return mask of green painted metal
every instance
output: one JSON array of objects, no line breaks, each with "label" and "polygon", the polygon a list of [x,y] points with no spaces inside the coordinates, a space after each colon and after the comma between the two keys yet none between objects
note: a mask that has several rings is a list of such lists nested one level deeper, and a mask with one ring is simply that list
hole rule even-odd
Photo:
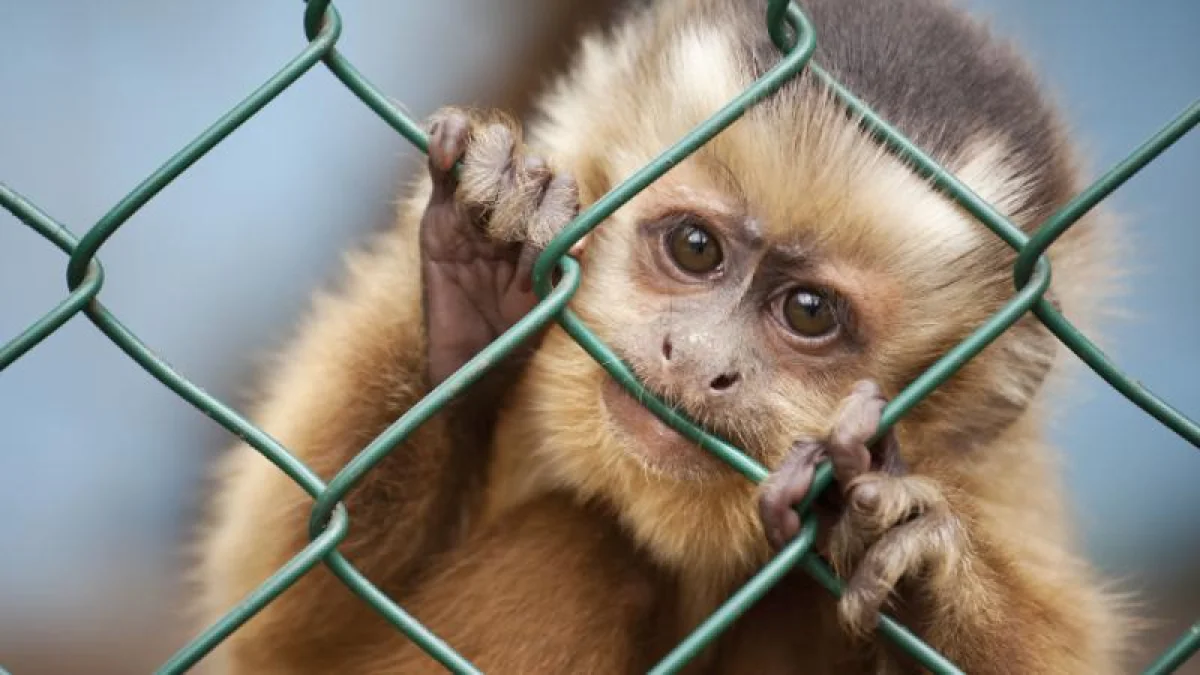
[{"label": "green painted metal", "polygon": [[[342,30],[341,17],[328,0],[309,0],[302,18],[308,45],[284,67],[138,185],[78,239],[68,228],[8,187],[0,183],[0,205],[67,254],[67,297],[20,334],[0,346],[0,372],[81,312],[122,351],[165,386],[264,455],[315,499],[309,523],[310,544],[208,629],[180,649],[158,672],[179,673],[188,669],[303,575],[321,562],[372,607],[453,673],[480,671],[367,580],[337,551],[352,518],[339,501],[353,486],[407,436],[528,336],[556,320],[591,356],[660,418],[758,484],[767,477],[767,470],[728,442],[711,434],[650,394],[627,366],[566,306],[580,284],[581,269],[567,253],[573,244],[609,217],[615,210],[806,68],[857,115],[864,129],[1018,252],[1014,270],[1015,293],[1005,306],[907,386],[885,408],[881,434],[1023,316],[1031,311],[1109,384],[1192,444],[1200,448],[1200,426],[1125,374],[1043,298],[1051,283],[1051,266],[1043,254],[1060,234],[1200,122],[1200,99],[1028,236],[891,126],[811,60],[818,39],[803,12],[788,0],[770,0],[764,28],[783,55],[779,63],[714,115],[577,216],[545,249],[535,265],[535,287],[542,300],[530,313],[414,406],[365,448],[326,485],[282,445],[170,367],[97,300],[106,278],[97,256],[101,247],[137,210],[320,61],[353,93],[410,143],[427,152],[427,138],[418,124],[395,108],[335,47]],[[796,509],[804,519],[801,533],[651,671],[656,674],[676,673],[787,573],[799,567],[833,595],[841,594],[842,583],[813,550],[817,521],[808,507],[833,480],[829,465],[818,466],[812,491]],[[950,662],[890,617],[882,616],[878,630],[936,674],[961,672]],[[1195,624],[1144,673],[1151,675],[1170,674],[1200,649],[1200,624]],[[563,274],[558,284],[551,286],[551,272],[557,268]]]},{"label": "green painted metal", "polygon": [[1194,624],[1145,671],[1145,675],[1165,675],[1173,672],[1181,666],[1198,651],[1200,651],[1200,621]]},{"label": "green painted metal", "polygon": [[651,675],[664,675],[678,671],[705,648],[713,639],[729,626],[758,600],[769,591],[771,587],[792,569],[801,558],[807,555],[815,542],[817,531],[817,520],[814,514],[808,514],[797,537],[766,565],[761,572],[739,590],[670,653],[651,671]]},{"label": "green painted metal", "polygon": [[[71,290],[70,294],[48,313],[25,329],[22,333],[0,347],[0,372],[71,319],[98,293],[103,283],[103,271],[98,261],[93,261],[80,284]],[[49,240],[69,255],[77,241],[66,229],[34,205],[5,185],[0,184],[0,203],[24,223]]]}]

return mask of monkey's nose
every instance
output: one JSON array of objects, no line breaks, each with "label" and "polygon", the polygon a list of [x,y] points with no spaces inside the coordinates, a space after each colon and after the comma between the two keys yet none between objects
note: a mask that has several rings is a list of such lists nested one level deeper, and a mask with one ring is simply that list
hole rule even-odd
[{"label": "monkey's nose", "polygon": [[710,390],[716,394],[726,394],[733,390],[740,379],[740,375],[735,372],[731,373],[724,373],[713,379],[710,383]]},{"label": "monkey's nose", "polygon": [[662,353],[665,361],[670,361],[673,353],[673,346],[670,337],[668,336],[663,338],[662,347]]}]

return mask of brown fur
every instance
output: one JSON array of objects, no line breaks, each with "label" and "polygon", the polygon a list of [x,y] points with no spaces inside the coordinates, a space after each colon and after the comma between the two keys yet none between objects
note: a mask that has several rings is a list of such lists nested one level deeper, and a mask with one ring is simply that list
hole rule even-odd
[{"label": "brown fur", "polygon": [[[997,310],[1012,294],[1013,251],[868,139],[811,77],[803,76],[617,211],[593,234],[583,255],[584,279],[571,307],[655,389],[774,469],[797,436],[827,436],[839,404],[855,380],[870,376],[891,396]],[[639,672],[706,616],[769,556],[752,484],[728,469],[681,478],[653,472],[629,452],[601,402],[605,372],[556,326],[502,404],[493,448],[461,448],[447,441],[448,411],[421,428],[346,497],[352,530],[340,549],[366,576],[490,672]],[[893,512],[915,501],[939,504],[961,543],[898,609],[919,634],[970,672],[1116,673],[1129,625],[1074,548],[1050,449],[1044,437],[1043,383],[1061,348],[1032,317],[1025,318],[907,416],[897,429],[904,460],[917,480],[896,488]],[[762,2],[679,0],[661,4],[587,40],[573,67],[543,101],[542,114],[527,130],[528,145],[577,179],[582,203],[592,202],[742,90],[763,66]],[[724,354],[737,339],[712,337],[722,315],[676,311],[683,299],[658,291],[639,247],[638,224],[680,207],[759,225],[765,242],[808,252],[816,279],[839,289],[855,305],[857,348],[820,361],[773,355],[732,402],[716,405],[655,369],[663,326],[708,337],[710,352]],[[425,392],[416,227],[430,189],[425,179],[402,206],[398,224],[369,251],[352,256],[345,288],[321,297],[297,340],[282,357],[255,419],[326,480]],[[871,84],[886,76],[915,99],[944,93],[899,50],[894,63],[854,64],[856,40],[888,40],[870,31],[872,12],[918,33],[923,16],[971,44],[993,45],[980,30],[935,0],[845,0],[861,8],[862,33],[840,31],[824,65],[896,120],[977,192],[1028,230],[1068,199],[1082,182],[1059,124],[1018,60],[1001,48],[957,55],[966,66],[1000,79],[1009,105],[1030,113],[1005,127],[983,112],[969,120],[942,119],[944,139],[925,113]],[[428,661],[323,568],[318,568],[237,632],[220,650],[233,672],[413,672]],[[224,612],[305,545],[310,498],[244,445],[228,458],[202,568],[209,617]],[[724,672],[860,672],[878,667],[871,650],[839,628],[832,600],[797,571],[737,623],[700,664]],[[1051,251],[1055,297],[1071,320],[1088,319],[1103,298],[1109,236],[1106,219],[1096,216],[1070,230]],[[495,231],[544,239],[551,234],[516,207],[501,212]],[[821,27],[836,31],[837,0],[806,2]],[[927,549],[877,561],[899,576]]]},{"label": "brown fur", "polygon": [[[503,526],[485,527],[437,565],[404,606],[481,671],[503,673],[579,672],[594,673],[643,672],[653,665],[648,658],[659,599],[655,591],[656,575],[616,529],[610,514],[590,504],[580,509],[568,496],[547,495],[517,507],[503,520]],[[337,666],[347,672],[444,672],[443,668],[397,631],[385,646],[375,645]]]}]

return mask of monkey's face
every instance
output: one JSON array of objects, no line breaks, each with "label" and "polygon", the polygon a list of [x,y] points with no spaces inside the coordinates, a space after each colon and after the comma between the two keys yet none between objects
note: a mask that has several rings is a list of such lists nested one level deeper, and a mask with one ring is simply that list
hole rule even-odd
[{"label": "monkey's face", "polygon": [[[827,91],[799,81],[782,95],[763,102],[616,211],[594,231],[583,258],[583,282],[572,306],[657,395],[772,468],[797,438],[825,434],[836,407],[857,378],[874,378],[891,397],[983,321],[1012,295],[1012,250],[866,135]],[[620,73],[611,62],[595,62],[597,77],[614,77],[613,86],[592,86],[535,134],[580,181],[582,201],[592,201],[645,165],[749,85],[753,77],[729,36],[706,26],[654,43],[663,55],[643,60],[655,67]],[[577,453],[620,462],[609,454],[623,455],[654,474],[687,482],[730,471],[718,459],[683,439],[627,395],[576,346],[564,339],[547,341],[542,362],[559,364],[546,372],[538,394],[544,414],[558,419],[560,454]],[[943,405],[978,404],[980,415],[962,415],[971,423],[1024,404],[1030,392],[1026,370],[1043,371],[1047,356],[1031,348],[1015,366],[979,357],[956,380],[936,392]],[[1004,139],[981,131],[956,154],[938,159],[985,199],[1012,215],[1028,210],[1029,183],[1008,165]],[[970,432],[963,423],[915,411],[904,420],[909,432],[940,425]],[[991,353],[1025,339],[1010,332]],[[585,420],[599,408],[600,427]],[[596,471],[586,462],[568,472]]]},{"label": "monkey's face", "polygon": [[[765,222],[766,214],[751,209],[746,202],[718,189],[698,167],[688,166],[665,181],[597,234],[585,259],[586,286],[577,303],[649,389],[708,428],[747,450],[759,460],[771,463],[798,437],[821,435],[835,405],[853,380],[871,370],[870,346],[880,324],[889,320],[890,297],[899,290],[882,277],[827,255],[801,235],[780,241]],[[630,456],[653,472],[683,480],[702,480],[722,471],[721,462],[666,426],[611,378],[598,378],[603,415],[613,436]],[[591,294],[604,287],[604,301]]]},{"label": "monkey's face", "polygon": [[[820,84],[804,74],[758,105],[615,212],[594,231],[582,259],[583,281],[571,305],[592,330],[622,358],[655,394],[774,470],[797,438],[827,435],[837,405],[860,378],[874,379],[891,398],[993,315],[1013,294],[1013,250],[879,145]],[[762,539],[748,483],[712,455],[684,440],[626,394],[582,349],[558,329],[543,342],[525,384],[538,435],[522,439],[561,483],[614,500],[640,539],[665,560],[690,561],[704,555],[717,561]],[[578,180],[584,206],[632,175],[738,95],[779,55],[762,32],[760,14],[748,12],[669,31],[650,24],[627,33],[626,47],[585,46],[576,72],[556,89],[533,138]],[[919,466],[922,453],[961,452],[1005,429],[1028,405],[1051,364],[1056,342],[1033,317],[1025,317],[904,416],[897,427],[906,461]],[[1021,140],[992,125],[946,119],[940,131],[955,142],[938,144],[935,159],[985,200],[1026,229],[1065,201],[1067,180],[1046,185],[1014,159]],[[1097,256],[1078,226],[1050,252],[1058,291],[1070,295]],[[1079,298],[1059,296],[1075,320]],[[904,107],[892,115],[904,130]],[[931,139],[912,136],[924,148]]]},{"label": "monkey's face", "polygon": [[[583,259],[584,281],[572,306],[655,394],[773,469],[796,439],[824,436],[837,406],[858,378],[874,378],[890,397],[987,318],[1011,292],[1011,251],[857,130],[838,111],[818,108],[784,117],[768,112],[748,117],[633,199],[596,230]],[[601,428],[591,430],[586,452],[620,454],[654,475],[683,482],[707,481],[731,472],[721,461],[671,430],[601,370],[575,357],[574,367],[588,373],[587,385],[562,378],[545,386],[547,405],[562,411],[569,387],[586,386],[593,397],[581,409],[600,412]],[[987,414],[1005,412],[1029,397],[1024,370],[1044,370],[1048,355],[1031,349],[1015,367],[984,356],[939,392],[945,405],[981,405]],[[1004,205],[1013,184],[988,182],[1007,175],[993,152],[964,157],[956,168],[981,191]],[[906,418],[903,433],[941,433],[973,423],[918,411]],[[964,392],[964,387],[992,389],[988,400]],[[630,159],[630,172],[652,157]],[[1019,332],[1002,349],[1024,340]],[[1021,380],[1017,390],[1005,377]]]}]

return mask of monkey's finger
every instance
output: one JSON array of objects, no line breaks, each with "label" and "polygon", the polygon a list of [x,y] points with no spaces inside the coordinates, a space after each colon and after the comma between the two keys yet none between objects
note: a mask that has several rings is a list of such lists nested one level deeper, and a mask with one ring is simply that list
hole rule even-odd
[{"label": "monkey's finger", "polygon": [[526,155],[516,154],[512,159],[512,169],[509,186],[511,194],[501,195],[501,201],[508,199],[520,200],[522,209],[535,211],[540,207],[555,176],[549,166],[543,158],[533,155]]},{"label": "monkey's finger", "polygon": [[841,624],[852,635],[860,637],[867,635],[877,624],[880,612],[889,599],[901,579],[921,574],[933,567],[934,577],[945,577],[945,570],[951,569],[958,558],[960,541],[956,533],[953,519],[940,514],[920,518],[888,532],[871,546],[851,576],[838,603],[838,613]]},{"label": "monkey's finger", "polygon": [[811,488],[816,465],[821,459],[822,449],[820,444],[812,441],[799,441],[793,446],[783,464],[764,481],[759,495],[759,515],[769,542],[777,551],[796,536],[800,529],[800,518],[793,508],[807,495]]},{"label": "monkey's finger", "polygon": [[871,380],[864,380],[855,384],[853,391],[842,401],[829,438],[828,451],[837,481],[845,492],[852,480],[871,470],[871,454],[866,444],[877,430],[886,401],[879,386]]},{"label": "monkey's finger", "polygon": [[[579,210],[578,185],[571,175],[564,172],[556,173],[548,182],[537,206],[528,230],[528,240],[543,247],[569,223],[577,214]],[[570,248],[570,255],[576,255],[581,252],[586,236]]]},{"label": "monkey's finger", "polygon": [[488,212],[495,208],[502,194],[512,189],[514,176],[513,160],[517,141],[516,132],[504,123],[488,123],[475,128],[467,148],[460,171],[458,197],[463,204],[483,212]]},{"label": "monkey's finger", "polygon": [[843,498],[844,507],[840,517],[831,534],[829,544],[832,561],[839,574],[847,574],[856,560],[888,530],[898,525],[910,513],[919,512],[913,493],[907,485],[908,481],[880,473],[867,473],[856,478],[848,487]]},{"label": "monkey's finger", "polygon": [[540,158],[524,155],[518,143],[519,132],[507,124],[493,123],[478,129],[467,150],[459,195],[460,200],[484,218],[483,224],[488,235],[496,241],[515,242],[528,240],[530,231],[534,226],[538,210],[553,176],[546,162]]},{"label": "monkey's finger", "polygon": [[545,161],[538,157],[521,155],[517,149],[509,164],[509,171],[498,178],[500,185],[496,200],[487,223],[488,234],[495,239],[509,242],[526,241],[544,245],[548,237],[538,236],[541,205],[554,177]]},{"label": "monkey's finger", "polygon": [[[578,213],[578,192],[576,183],[569,174],[562,173],[553,176],[546,184],[540,196],[538,205],[526,232],[526,238],[519,261],[517,271],[521,291],[526,292],[532,289],[532,267],[552,237],[560,232],[565,225]],[[546,164],[539,158],[531,158],[526,164],[534,163],[534,171],[541,171]],[[570,255],[576,255],[582,251],[582,245],[587,236],[570,249]]]},{"label": "monkey's finger", "polygon": [[542,251],[543,250],[531,244],[524,244],[521,249],[515,273],[519,285],[518,287],[521,292],[527,293],[533,290],[533,267]]},{"label": "monkey's finger", "polygon": [[947,507],[945,499],[937,485],[929,480],[919,476],[896,477],[880,472],[873,472],[860,476],[850,483],[846,492],[847,508],[843,517],[853,529],[868,536],[876,535],[923,514],[935,511],[944,511]]},{"label": "monkey's finger", "polygon": [[908,468],[900,453],[900,445],[894,427],[889,429],[880,442],[868,448],[872,456],[872,468],[894,476],[903,476],[908,474]]},{"label": "monkey's finger", "polygon": [[452,168],[464,154],[467,146],[470,128],[470,120],[466,114],[453,108],[446,108],[438,111],[431,119],[429,130],[428,159],[428,167],[433,184],[433,198],[440,203],[451,200],[457,187],[457,181]]}]

